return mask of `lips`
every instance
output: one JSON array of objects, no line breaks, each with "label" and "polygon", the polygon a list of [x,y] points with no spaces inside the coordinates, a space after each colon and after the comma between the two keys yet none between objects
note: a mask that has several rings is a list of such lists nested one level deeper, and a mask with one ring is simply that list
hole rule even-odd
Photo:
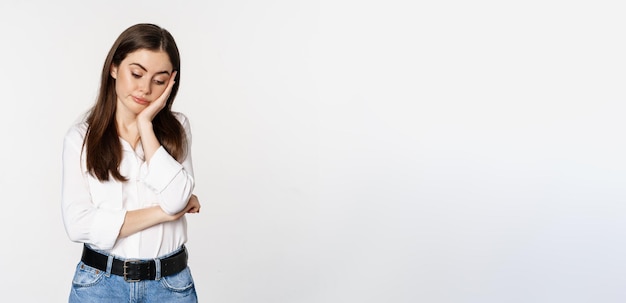
[{"label": "lips", "polygon": [[149,101],[143,98],[132,96],[133,100],[137,103],[141,105],[146,105],[150,103]]}]

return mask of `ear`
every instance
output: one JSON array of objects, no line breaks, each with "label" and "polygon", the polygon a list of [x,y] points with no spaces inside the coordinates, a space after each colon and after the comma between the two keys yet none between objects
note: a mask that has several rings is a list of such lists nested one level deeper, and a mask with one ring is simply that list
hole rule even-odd
[{"label": "ear", "polygon": [[112,78],[117,79],[117,77],[118,67],[114,65],[112,65],[110,70],[110,74]]}]

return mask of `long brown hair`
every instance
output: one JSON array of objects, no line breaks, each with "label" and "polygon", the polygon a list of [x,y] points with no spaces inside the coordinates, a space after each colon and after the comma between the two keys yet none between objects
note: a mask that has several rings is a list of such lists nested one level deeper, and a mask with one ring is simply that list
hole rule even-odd
[{"label": "long brown hair", "polygon": [[119,181],[127,181],[126,177],[120,174],[119,169],[122,157],[122,148],[115,120],[117,97],[115,89],[115,81],[110,74],[112,66],[119,66],[128,54],[141,49],[166,52],[176,73],[175,83],[165,106],[155,117],[152,122],[155,135],[165,150],[180,162],[186,157],[187,142],[185,132],[181,124],[173,114],[171,108],[180,84],[180,55],[173,37],[168,31],[154,24],[141,23],[130,27],[120,34],[107,55],[102,71],[100,88],[96,103],[89,112],[87,119],[88,129],[83,143],[86,147],[86,161],[87,169],[91,175],[96,177],[101,181],[108,181],[110,176]]}]

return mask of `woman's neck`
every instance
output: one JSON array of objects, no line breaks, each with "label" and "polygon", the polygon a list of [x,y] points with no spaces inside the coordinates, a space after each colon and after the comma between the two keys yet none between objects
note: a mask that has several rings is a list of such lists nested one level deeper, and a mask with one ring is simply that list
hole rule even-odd
[{"label": "woman's neck", "polygon": [[131,116],[127,115],[121,115],[118,113],[116,113],[116,124],[119,136],[126,141],[131,145],[133,149],[135,149],[140,139],[139,131],[137,126],[137,122],[136,115]]}]

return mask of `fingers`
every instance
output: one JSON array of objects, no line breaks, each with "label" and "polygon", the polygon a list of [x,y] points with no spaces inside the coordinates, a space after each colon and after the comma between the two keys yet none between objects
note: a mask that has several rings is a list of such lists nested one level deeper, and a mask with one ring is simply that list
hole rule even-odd
[{"label": "fingers", "polygon": [[156,115],[165,105],[170,95],[172,90],[175,83],[175,80],[177,73],[176,71],[173,71],[171,77],[170,77],[166,88],[162,93],[151,105],[155,109],[152,111],[154,111],[153,115]]},{"label": "fingers", "polygon": [[187,213],[199,213],[200,211],[201,206],[199,201],[196,195],[194,194],[192,194],[188,202],[187,211]]},{"label": "fingers", "polygon": [[177,71],[173,71],[171,76],[169,79],[168,85],[163,93],[161,97],[162,97],[164,102],[167,100],[170,94],[175,83],[175,79],[177,74]]},{"label": "fingers", "polygon": [[191,207],[187,211],[187,213],[199,213],[200,211],[200,205],[199,205]]},{"label": "fingers", "polygon": [[175,83],[176,72],[175,70],[172,74],[172,75],[169,80],[168,85],[159,98],[159,104],[163,106],[164,106],[171,93],[173,87]]},{"label": "fingers", "polygon": [[174,85],[176,76],[177,75],[177,71],[173,71],[171,76],[169,80],[169,86],[172,87]]}]

